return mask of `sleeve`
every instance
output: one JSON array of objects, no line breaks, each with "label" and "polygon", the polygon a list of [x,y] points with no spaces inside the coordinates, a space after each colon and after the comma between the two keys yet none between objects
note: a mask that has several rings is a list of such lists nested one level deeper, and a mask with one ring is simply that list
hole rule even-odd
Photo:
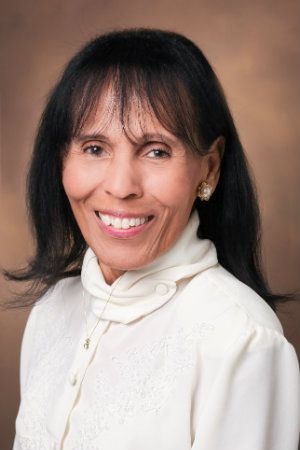
[{"label": "sleeve", "polygon": [[213,379],[203,409],[199,407],[194,441],[192,445],[192,450],[297,450],[299,434],[299,368],[297,359],[294,349],[279,332],[272,330],[257,327],[255,330],[239,339],[225,356],[221,358],[219,362],[211,361],[210,379]]},{"label": "sleeve", "polygon": [[37,320],[37,311],[38,307],[34,306],[29,315],[24,332],[22,342],[21,348],[20,365],[20,391],[21,399],[22,401],[22,396],[25,388],[32,355],[32,350],[35,337],[35,333]]},{"label": "sleeve", "polygon": [[34,350],[38,328],[43,326],[42,323],[45,316],[48,304],[53,303],[57,294],[63,285],[60,281],[55,286],[50,288],[34,305],[29,315],[25,328],[22,340],[20,362],[20,387],[21,401],[25,389],[32,360],[35,357]]},{"label": "sleeve", "polygon": [[[20,391],[21,403],[22,400],[27,378],[30,365],[30,361],[32,356],[31,350],[33,346],[35,332],[37,320],[37,307],[35,306],[31,311],[26,324],[23,336],[21,349],[20,366]],[[21,444],[20,446],[18,435],[16,434],[14,439],[13,450],[17,450],[21,449]]]}]

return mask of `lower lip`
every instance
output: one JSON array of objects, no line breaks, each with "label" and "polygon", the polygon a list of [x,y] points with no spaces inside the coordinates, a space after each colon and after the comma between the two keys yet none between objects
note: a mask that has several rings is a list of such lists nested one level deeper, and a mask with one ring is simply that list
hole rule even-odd
[{"label": "lower lip", "polygon": [[96,212],[96,216],[100,225],[102,229],[112,236],[118,238],[129,238],[137,235],[147,228],[147,227],[152,220],[153,219],[151,219],[143,224],[135,227],[132,227],[128,229],[117,229],[110,226],[105,225],[103,221],[99,218],[98,214]]}]

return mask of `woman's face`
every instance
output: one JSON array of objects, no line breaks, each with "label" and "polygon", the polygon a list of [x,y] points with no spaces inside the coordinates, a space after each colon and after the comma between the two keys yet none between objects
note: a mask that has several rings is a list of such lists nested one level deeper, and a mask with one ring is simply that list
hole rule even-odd
[{"label": "woman's face", "polygon": [[197,192],[197,188],[202,181],[208,181],[214,184],[212,179],[210,158],[197,156],[187,149],[181,141],[165,129],[150,112],[142,111],[142,122],[140,110],[132,106],[128,127],[123,128],[118,113],[108,114],[109,92],[102,99],[95,115],[86,123],[78,137],[72,141],[67,155],[64,160],[63,177],[63,185],[71,205],[76,220],[87,243],[96,255],[106,281],[111,284],[124,271],[141,268],[169,249],[176,241],[187,224]]}]

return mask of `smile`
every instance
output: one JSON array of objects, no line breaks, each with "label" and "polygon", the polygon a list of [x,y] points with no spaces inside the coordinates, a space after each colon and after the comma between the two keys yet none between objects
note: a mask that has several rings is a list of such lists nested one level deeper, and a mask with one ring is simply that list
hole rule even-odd
[{"label": "smile", "polygon": [[99,212],[97,214],[101,220],[106,226],[110,226],[115,229],[127,229],[137,227],[144,224],[150,220],[151,220],[152,216],[144,217],[146,216],[140,217],[118,217],[110,215],[104,214],[103,214]]}]

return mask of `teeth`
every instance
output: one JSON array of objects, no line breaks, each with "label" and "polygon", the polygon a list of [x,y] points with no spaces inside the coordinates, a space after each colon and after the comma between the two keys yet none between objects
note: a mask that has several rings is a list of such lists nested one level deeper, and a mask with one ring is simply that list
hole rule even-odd
[{"label": "teeth", "polygon": [[117,217],[118,218],[113,218],[112,221],[112,226],[117,229],[120,229],[122,224],[121,219]]},{"label": "teeth", "polygon": [[129,226],[132,227],[136,226],[136,222],[135,218],[130,218],[129,221]]},{"label": "teeth", "polygon": [[101,218],[105,224],[106,225],[108,226],[111,225],[111,221],[110,216],[104,215],[102,215]]},{"label": "teeth", "polygon": [[130,225],[129,224],[129,219],[125,218],[123,220],[122,218],[122,223],[121,228],[124,229],[128,229]]},{"label": "teeth", "polygon": [[137,218],[121,218],[102,214],[99,212],[98,214],[103,223],[108,226],[111,225],[113,228],[118,229],[128,229],[131,227],[135,227],[143,224],[148,221],[148,218],[143,217]]}]

